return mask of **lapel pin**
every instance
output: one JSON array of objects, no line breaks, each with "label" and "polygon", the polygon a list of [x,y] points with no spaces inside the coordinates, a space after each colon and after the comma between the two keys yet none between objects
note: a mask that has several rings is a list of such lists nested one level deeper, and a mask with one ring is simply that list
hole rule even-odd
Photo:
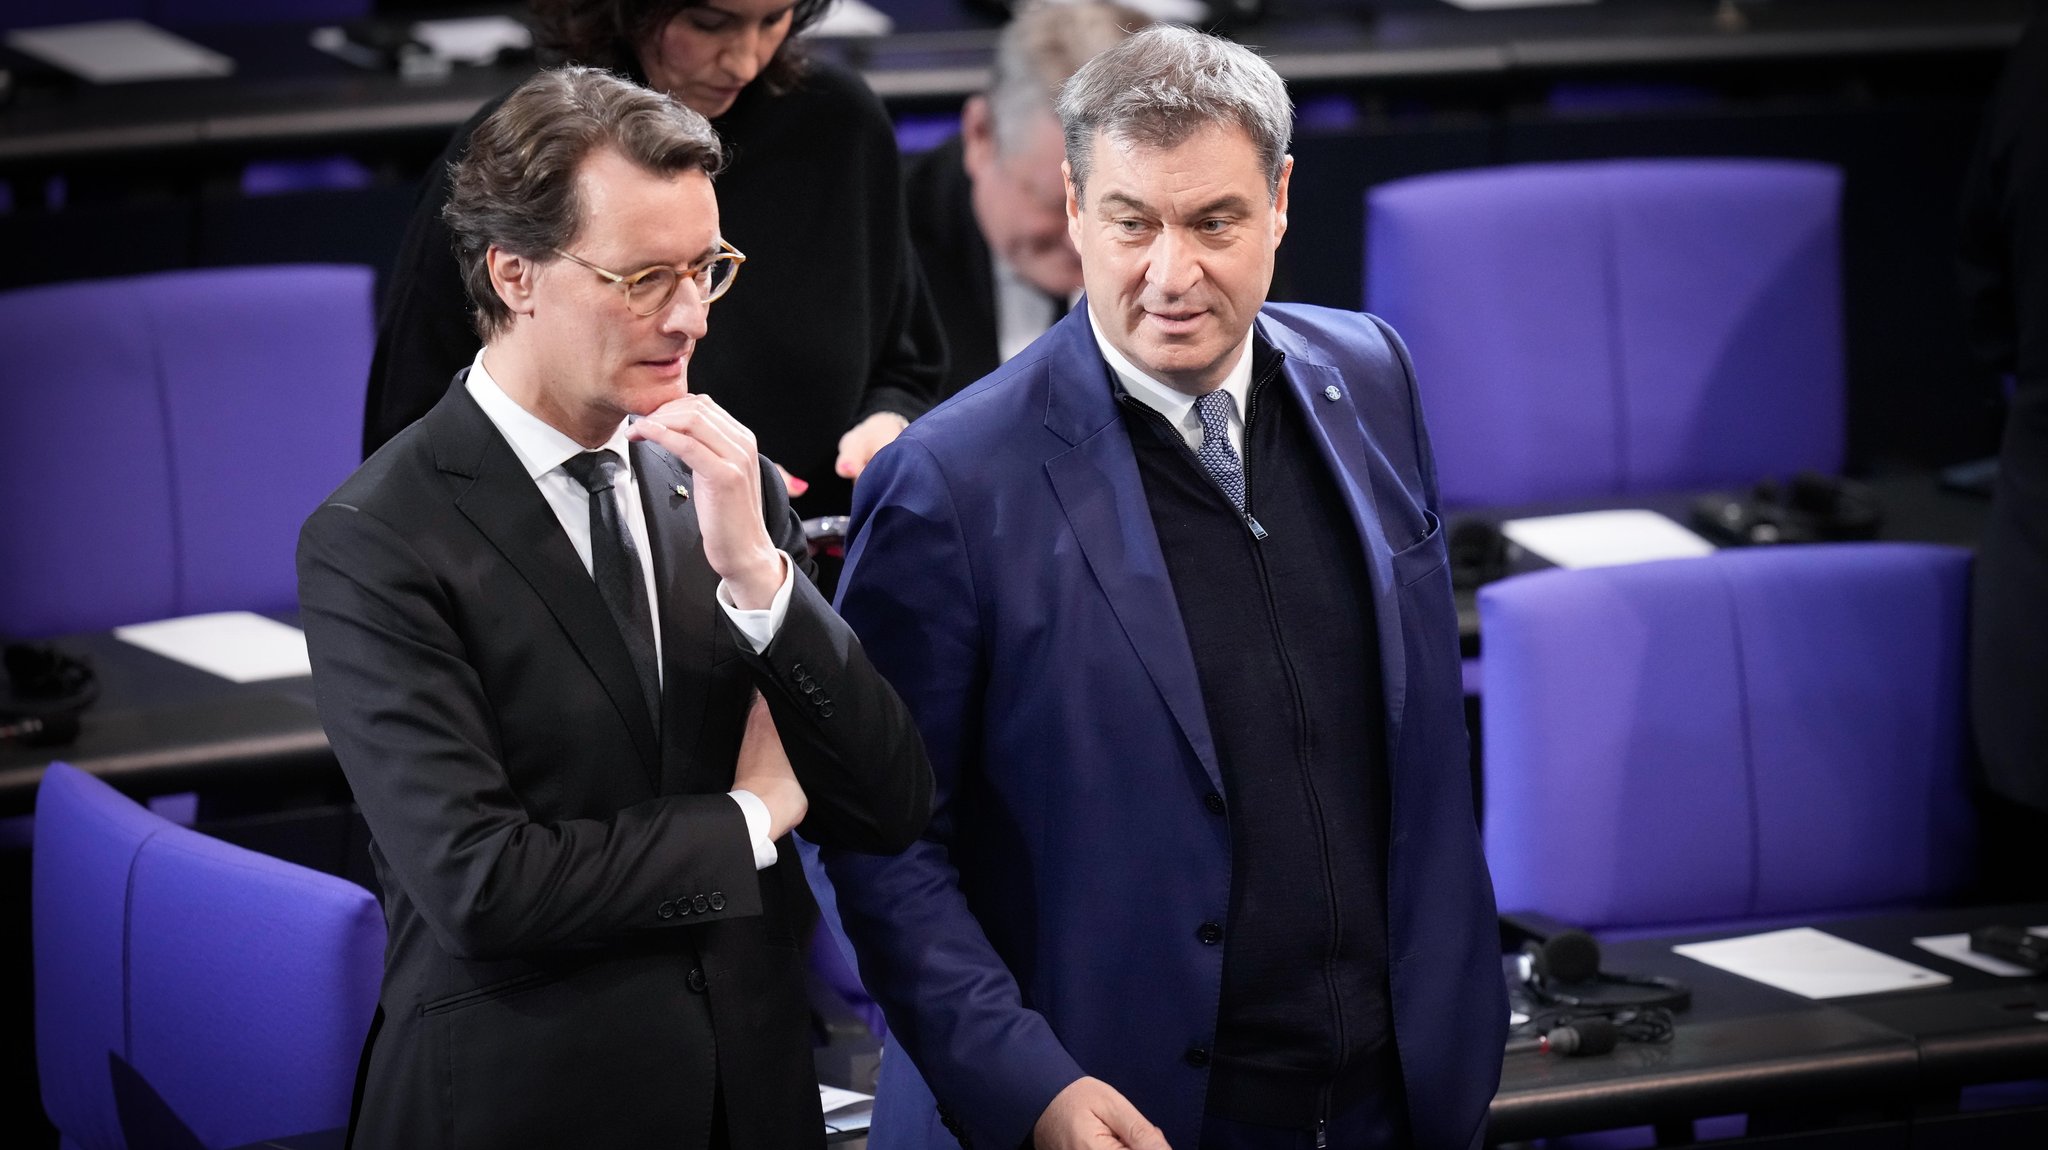
[{"label": "lapel pin", "polygon": [[1341,397],[1341,391],[1336,385],[1330,385],[1325,387],[1322,394],[1327,401],[1334,402],[1338,401]]},{"label": "lapel pin", "polygon": [[688,490],[683,484],[676,484],[673,489],[676,495],[686,500],[691,496]]}]

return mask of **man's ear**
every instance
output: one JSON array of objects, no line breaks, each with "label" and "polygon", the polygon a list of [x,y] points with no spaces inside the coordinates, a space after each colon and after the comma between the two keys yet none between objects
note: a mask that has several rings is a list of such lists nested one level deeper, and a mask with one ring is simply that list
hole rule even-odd
[{"label": "man's ear", "polygon": [[1080,245],[1081,211],[1078,193],[1073,180],[1070,162],[1064,160],[1060,163],[1065,195],[1065,203],[1070,239],[1078,251]]},{"label": "man's ear", "polygon": [[977,94],[968,98],[962,108],[961,125],[963,167],[970,179],[978,182],[988,177],[995,163],[996,147],[993,119],[989,103],[984,95]]},{"label": "man's ear", "polygon": [[1275,190],[1274,203],[1274,233],[1273,238],[1276,245],[1285,234],[1288,222],[1288,211],[1289,183],[1295,159],[1289,154],[1283,158],[1283,164]]},{"label": "man's ear", "polygon": [[539,266],[533,260],[510,252],[494,245],[487,250],[486,259],[493,288],[499,298],[514,315],[531,315],[534,309],[534,279]]}]

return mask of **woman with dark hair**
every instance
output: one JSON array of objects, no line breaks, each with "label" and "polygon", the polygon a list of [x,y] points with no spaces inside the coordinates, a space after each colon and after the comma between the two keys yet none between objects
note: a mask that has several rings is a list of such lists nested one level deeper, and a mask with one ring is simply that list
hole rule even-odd
[{"label": "woman with dark hair", "polygon": [[[945,367],[942,335],[906,233],[893,131],[880,102],[857,76],[834,64],[805,57],[795,36],[822,14],[826,0],[533,0],[533,20],[543,60],[613,68],[712,119],[730,158],[716,182],[723,236],[748,256],[748,289],[720,301],[711,334],[693,353],[692,387],[711,395],[757,435],[762,451],[784,468],[803,516],[845,512],[852,480],[875,452],[932,403]],[[492,100],[459,130],[429,174],[385,291],[366,405],[365,455],[434,406],[479,345],[441,209],[448,197],[448,166],[465,152],[473,129],[500,103]]]}]

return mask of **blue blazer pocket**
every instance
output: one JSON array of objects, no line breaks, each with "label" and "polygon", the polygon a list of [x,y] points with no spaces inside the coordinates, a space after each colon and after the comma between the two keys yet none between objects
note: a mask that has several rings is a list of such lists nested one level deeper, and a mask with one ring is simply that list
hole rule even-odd
[{"label": "blue blazer pocket", "polygon": [[1422,537],[1395,553],[1392,558],[1392,569],[1397,586],[1406,588],[1429,576],[1447,563],[1448,553],[1444,542],[1442,526],[1437,516],[1425,507],[1421,511],[1424,521],[1425,530]]}]

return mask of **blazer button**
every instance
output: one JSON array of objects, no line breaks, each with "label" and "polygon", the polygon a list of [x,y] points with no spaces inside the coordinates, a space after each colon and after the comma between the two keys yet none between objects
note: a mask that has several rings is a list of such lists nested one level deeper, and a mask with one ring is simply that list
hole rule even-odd
[{"label": "blazer button", "polygon": [[1199,940],[1203,943],[1209,945],[1219,944],[1223,938],[1223,929],[1219,924],[1212,922],[1204,922],[1199,927],[1196,933]]},{"label": "blazer button", "polygon": [[824,705],[819,708],[819,715],[823,718],[831,718],[834,714],[834,709],[829,705]]},{"label": "blazer button", "polygon": [[709,897],[709,902],[710,908],[714,911],[722,911],[726,905],[726,900],[722,893],[714,890]]},{"label": "blazer button", "polygon": [[708,899],[704,895],[700,894],[692,897],[692,902],[696,913],[701,914],[708,913],[711,909]]},{"label": "blazer button", "polygon": [[705,993],[707,984],[705,976],[701,968],[693,967],[686,974],[686,985],[690,991],[700,994]]},{"label": "blazer button", "polygon": [[669,919],[674,917],[676,913],[676,904],[672,901],[663,901],[658,908],[658,914],[661,919]]},{"label": "blazer button", "polygon": [[1211,792],[1204,796],[1204,805],[1213,814],[1221,815],[1225,813],[1226,806],[1223,798],[1219,793]]},{"label": "blazer button", "polygon": [[680,916],[688,916],[693,913],[690,899],[686,896],[677,899],[674,904],[676,909],[676,913]]},{"label": "blazer button", "polygon": [[1208,1066],[1210,1062],[1210,1053],[1208,1049],[1200,1046],[1191,1046],[1185,1051],[1184,1058],[1189,1067],[1200,1068]]}]

